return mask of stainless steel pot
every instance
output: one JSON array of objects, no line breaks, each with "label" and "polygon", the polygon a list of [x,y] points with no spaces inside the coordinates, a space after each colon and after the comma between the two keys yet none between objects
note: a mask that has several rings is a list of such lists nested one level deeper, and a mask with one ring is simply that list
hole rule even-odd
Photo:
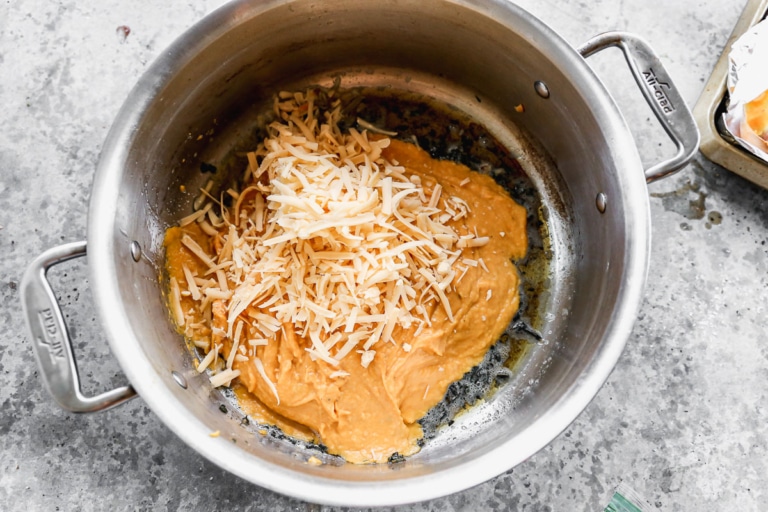
[{"label": "stainless steel pot", "polygon": [[[624,346],[639,307],[648,263],[650,234],[646,183],[683,167],[698,147],[698,133],[687,107],[646,43],[628,34],[604,34],[576,51],[546,26],[515,5],[501,0],[295,0],[238,0],[220,8],[184,34],[152,65],[125,102],[104,145],[91,194],[87,246],[93,291],[111,347],[132,385],[91,398],[82,396],[66,327],[44,274],[51,264],[86,253],[86,242],[61,246],[46,252],[30,265],[23,281],[22,295],[32,342],[47,386],[61,407],[75,411],[103,410],[133,396],[135,390],[164,422],[191,447],[225,469],[263,487],[314,502],[353,505],[387,505],[430,499],[471,487],[509,469],[534,454],[564,430],[588,404],[612,370]],[[481,122],[516,154],[544,200],[553,251],[550,285],[540,302],[546,341],[530,350],[512,380],[492,400],[462,417],[416,455],[397,465],[308,465],[304,450],[276,439],[257,435],[217,409],[222,397],[193,369],[190,354],[170,323],[158,278],[163,260],[163,230],[188,209],[189,199],[178,190],[182,184],[192,191],[204,177],[187,163],[216,157],[242,135],[257,110],[275,91],[328,82],[338,75],[344,85],[385,85],[426,94],[454,105]],[[613,100],[585,61],[586,56],[609,46],[621,47],[640,88],[678,148],[676,157],[644,172],[630,132]]]}]

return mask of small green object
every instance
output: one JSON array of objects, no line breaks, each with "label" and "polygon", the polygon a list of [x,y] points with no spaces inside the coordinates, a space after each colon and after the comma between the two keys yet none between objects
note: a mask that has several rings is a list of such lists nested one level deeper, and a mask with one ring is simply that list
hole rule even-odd
[{"label": "small green object", "polygon": [[631,488],[622,482],[616,489],[609,504],[605,507],[604,512],[646,512],[647,510],[645,501]]}]

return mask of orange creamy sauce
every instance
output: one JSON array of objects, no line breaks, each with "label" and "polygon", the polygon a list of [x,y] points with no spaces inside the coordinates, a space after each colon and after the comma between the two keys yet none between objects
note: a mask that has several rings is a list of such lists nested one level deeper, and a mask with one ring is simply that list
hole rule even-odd
[{"label": "orange creamy sauce", "polygon": [[[392,454],[411,455],[419,450],[417,442],[423,435],[418,420],[442,400],[449,385],[479,363],[510,322],[519,305],[519,276],[513,262],[526,254],[525,210],[488,176],[481,175],[460,164],[435,160],[415,145],[393,140],[382,156],[404,166],[408,174],[419,175],[428,194],[439,181],[445,194],[455,195],[466,201],[472,210],[469,216],[453,223],[465,231],[489,237],[491,241],[483,247],[462,249],[462,257],[484,261],[488,271],[479,266],[472,267],[448,295],[454,320],[448,318],[443,307],[432,302],[428,311],[432,323],[415,336],[415,329],[396,327],[393,336],[397,343],[378,342],[374,347],[377,355],[367,368],[361,366],[361,355],[354,350],[335,367],[321,360],[313,360],[305,348],[312,346],[310,341],[299,337],[292,325],[286,324],[267,345],[256,347],[256,355],[262,361],[265,373],[276,387],[280,402],[251,361],[235,361],[233,368],[242,372],[232,384],[241,407],[257,421],[278,426],[289,436],[324,444],[330,453],[340,455],[352,463],[386,462]],[[181,242],[182,234],[188,234],[209,254],[215,254],[216,248],[212,238],[194,223],[184,227],[172,227],[166,232],[165,241],[168,275],[184,283],[183,265],[203,276],[207,269]],[[188,338],[211,336],[209,327],[187,327],[183,331]],[[182,296],[181,305],[184,311],[194,311],[192,299]],[[214,307],[213,326],[227,323]],[[231,347],[231,341],[223,339],[225,357]],[[347,372],[348,376],[330,377],[340,370]],[[403,349],[405,343],[410,345],[410,352]]]}]

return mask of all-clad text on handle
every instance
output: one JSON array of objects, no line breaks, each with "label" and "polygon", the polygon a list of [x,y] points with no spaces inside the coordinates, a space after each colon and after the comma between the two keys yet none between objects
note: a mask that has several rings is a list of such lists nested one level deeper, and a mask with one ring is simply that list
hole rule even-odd
[{"label": "all-clad text on handle", "polygon": [[648,43],[641,38],[632,34],[621,32],[606,32],[591,39],[577,50],[585,58],[609,47],[617,47],[622,50],[632,74],[652,110],[677,148],[677,153],[671,158],[655,165],[645,171],[646,179],[649,183],[674,173],[687,164],[698,149],[700,140],[699,132],[692,114],[658,57]]},{"label": "all-clad text on handle", "polygon": [[27,268],[21,283],[21,298],[31,343],[43,378],[50,393],[58,404],[64,409],[75,412],[91,412],[110,408],[137,395],[131,386],[120,387],[92,397],[87,397],[82,394],[78,372],[70,338],[59,306],[46,275],[48,269],[54,265],[86,254],[87,242],[76,242],[55,247],[46,251],[35,259]]}]

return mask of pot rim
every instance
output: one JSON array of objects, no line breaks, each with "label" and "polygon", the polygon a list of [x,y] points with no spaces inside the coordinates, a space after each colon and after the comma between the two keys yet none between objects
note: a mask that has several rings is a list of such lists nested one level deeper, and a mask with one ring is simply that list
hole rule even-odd
[{"label": "pot rim", "polygon": [[175,398],[153,367],[152,361],[132,343],[120,341],[136,337],[122,306],[114,254],[127,252],[129,247],[116,247],[113,235],[119,183],[130,144],[145,111],[161,88],[200,51],[227,32],[243,15],[254,16],[290,2],[277,0],[254,4],[248,0],[236,0],[212,12],[175,40],[148,69],[129,95],[114,122],[105,142],[93,182],[88,219],[89,268],[95,301],[105,330],[111,349],[131,383],[154,413],[186,444],[224,469],[262,487],[308,501],[332,505],[371,506],[395,505],[432,499],[472,487],[503,473],[534,455],[570,425],[596,395],[618,361],[630,333],[640,306],[650,253],[650,210],[645,180],[639,155],[627,125],[610,95],[579,53],[553,30],[516,4],[499,0],[451,0],[456,3],[494,18],[508,28],[524,35],[532,44],[541,39],[547,39],[550,57],[567,76],[577,78],[577,87],[598,118],[604,121],[614,156],[620,163],[617,167],[626,171],[622,177],[628,185],[622,189],[628,237],[624,263],[625,273],[611,325],[602,343],[577,382],[545,413],[519,434],[474,459],[471,465],[456,465],[413,478],[359,481],[339,481],[318,475],[310,477],[250,455],[223,438],[211,438],[209,429]]}]

